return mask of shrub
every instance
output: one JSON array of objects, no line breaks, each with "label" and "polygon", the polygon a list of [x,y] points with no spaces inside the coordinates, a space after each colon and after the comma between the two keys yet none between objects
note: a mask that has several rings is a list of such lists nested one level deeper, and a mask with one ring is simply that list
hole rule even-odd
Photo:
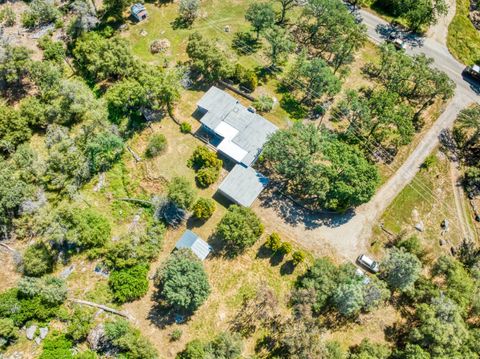
[{"label": "shrub", "polygon": [[154,134],[150,139],[147,145],[146,151],[145,152],[145,156],[151,158],[155,157],[159,155],[164,152],[167,146],[167,142],[166,137],[162,134]]},{"label": "shrub", "polygon": [[185,178],[181,177],[174,177],[168,187],[168,199],[174,203],[178,206],[183,209],[190,210],[194,202],[196,197],[196,193],[189,183]]},{"label": "shrub", "polygon": [[188,161],[188,166],[196,170],[207,167],[216,167],[221,168],[222,162],[218,157],[216,153],[210,150],[205,146],[197,146],[192,155]]},{"label": "shrub", "polygon": [[233,204],[217,226],[217,232],[225,241],[227,246],[232,250],[232,254],[236,254],[241,252],[255,243],[259,239],[263,232],[264,228],[260,220],[250,208],[241,207]]},{"label": "shrub", "polygon": [[233,359],[240,358],[241,353],[242,349],[242,340],[240,334],[236,333],[231,335],[229,332],[223,332],[216,336],[211,342],[206,345],[205,350],[212,358]]},{"label": "shrub", "polygon": [[22,14],[22,25],[28,28],[32,28],[53,22],[60,18],[61,14],[57,8],[52,2],[44,0],[33,0],[30,4],[28,9]]},{"label": "shrub", "polygon": [[211,167],[206,167],[201,169],[197,172],[196,179],[200,187],[206,188],[217,181],[220,173],[219,168]]},{"label": "shrub", "polygon": [[112,272],[109,278],[109,285],[112,290],[114,298],[117,302],[122,303],[129,302],[143,297],[148,292],[148,278],[147,280],[148,269],[147,265],[140,264],[135,266]]},{"label": "shrub", "polygon": [[180,339],[182,335],[183,334],[181,329],[174,329],[170,334],[170,340],[172,341],[176,341],[180,340]]},{"label": "shrub", "polygon": [[158,358],[157,352],[150,342],[141,335],[139,330],[130,326],[130,325],[125,319],[120,319],[115,321],[106,323],[105,326],[106,339],[110,342],[119,353],[118,358],[140,359],[154,359]]},{"label": "shrub", "polygon": [[279,250],[283,255],[286,255],[292,252],[292,246],[291,244],[287,242],[283,242],[280,247]]},{"label": "shrub", "polygon": [[78,306],[74,308],[73,316],[71,316],[67,331],[67,337],[71,339],[75,342],[80,342],[84,341],[89,333],[93,326],[93,321],[94,317],[92,308],[83,308]]},{"label": "shrub", "polygon": [[157,271],[155,277],[155,283],[159,290],[159,297],[169,306],[178,311],[187,312],[194,312],[206,299],[210,293],[210,287],[207,276],[202,263],[189,249],[181,249],[174,252],[168,260]]},{"label": "shrub", "polygon": [[281,241],[281,239],[278,233],[273,232],[267,239],[265,246],[274,252],[278,251],[280,248],[282,244]]},{"label": "shrub", "polygon": [[203,344],[200,340],[196,339],[194,340],[193,340],[188,343],[183,351],[177,354],[176,359],[202,359],[206,358],[206,354],[205,349]]},{"label": "shrub", "polygon": [[235,68],[234,76],[234,80],[241,86],[244,87],[251,92],[253,92],[256,88],[258,84],[258,80],[257,76],[254,71],[250,69],[246,69],[246,68],[239,64],[237,64]]},{"label": "shrub", "polygon": [[29,276],[38,277],[48,273],[52,272],[55,266],[56,258],[53,249],[49,248],[44,242],[37,242],[27,248],[23,255],[23,275]]},{"label": "shrub", "polygon": [[268,96],[262,95],[257,99],[253,102],[253,106],[257,111],[267,113],[265,112],[270,112],[273,108],[274,102],[272,98]]},{"label": "shrub", "polygon": [[214,212],[216,208],[215,201],[211,199],[207,198],[199,198],[196,202],[193,207],[193,212],[195,217],[199,219],[205,220],[211,217]]},{"label": "shrub", "polygon": [[421,167],[424,169],[428,170],[434,166],[438,163],[438,159],[436,155],[432,154],[433,155],[429,155],[422,164]]},{"label": "shrub", "polygon": [[46,35],[39,39],[38,45],[43,51],[43,60],[50,60],[55,62],[60,63],[64,60],[65,56],[65,50],[62,42],[58,41],[53,41],[49,35]]},{"label": "shrub", "polygon": [[0,349],[2,349],[6,347],[15,341],[18,337],[18,329],[15,325],[12,319],[8,318],[0,318]]},{"label": "shrub", "polygon": [[186,122],[182,122],[180,125],[180,131],[183,133],[191,133],[192,129],[192,127],[190,123]]},{"label": "shrub", "polygon": [[0,22],[4,21],[3,22],[4,26],[9,27],[15,25],[16,19],[16,15],[12,7],[10,6],[5,6],[3,10],[1,11],[0,12]]},{"label": "shrub", "polygon": [[401,249],[402,248],[406,250],[406,251],[415,255],[420,258],[422,257],[424,253],[420,240],[417,236],[414,235],[407,239],[403,240],[402,240],[396,244],[397,248]]},{"label": "shrub", "polygon": [[43,341],[43,349],[42,353],[38,359],[59,359],[57,358],[67,359],[74,358],[72,353],[73,343],[65,337],[65,335],[58,333],[54,333]]},{"label": "shrub", "polygon": [[306,257],[305,253],[302,251],[294,251],[292,255],[292,261],[295,266],[303,262],[305,262],[304,261]]}]

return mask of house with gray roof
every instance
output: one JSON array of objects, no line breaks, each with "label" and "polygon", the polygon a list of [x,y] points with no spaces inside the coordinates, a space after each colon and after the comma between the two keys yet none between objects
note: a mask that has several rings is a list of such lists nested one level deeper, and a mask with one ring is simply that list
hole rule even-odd
[{"label": "house with gray roof", "polygon": [[175,247],[176,249],[187,248],[191,250],[199,259],[203,261],[209,254],[211,250],[211,246],[202,239],[196,234],[190,230],[186,230],[182,236],[177,242]]},{"label": "house with gray roof", "polygon": [[279,129],[276,126],[261,116],[242,105],[234,97],[214,86],[213,85],[205,94],[197,104],[197,109],[202,116],[200,121],[204,129],[213,135],[217,137],[217,150],[237,163],[247,166],[251,166],[256,160],[260,154],[265,143],[270,135]]}]

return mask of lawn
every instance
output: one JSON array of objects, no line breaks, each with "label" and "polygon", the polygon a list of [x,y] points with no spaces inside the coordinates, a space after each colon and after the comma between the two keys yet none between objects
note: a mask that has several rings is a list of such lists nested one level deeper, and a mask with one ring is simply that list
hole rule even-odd
[{"label": "lawn", "polygon": [[449,26],[448,33],[447,44],[450,51],[457,59],[465,64],[470,65],[477,63],[480,59],[480,33],[473,25],[468,16],[469,12],[470,0],[456,0],[456,14]]},{"label": "lawn", "polygon": [[[443,253],[447,253],[452,245],[457,245],[463,238],[462,225],[457,217],[457,213],[452,183],[450,179],[450,161],[440,152],[435,151],[430,157],[433,163],[428,169],[422,168],[411,182],[396,198],[383,214],[381,222],[386,230],[396,235],[403,233],[407,237],[415,234],[421,241],[430,258],[434,258]],[[389,236],[377,226],[372,239],[373,250],[377,252],[381,251]],[[442,235],[441,222],[447,218],[450,224],[448,231]],[[424,223],[425,231],[420,233],[414,226],[421,221]],[[447,245],[441,246],[439,242],[442,238]]]}]

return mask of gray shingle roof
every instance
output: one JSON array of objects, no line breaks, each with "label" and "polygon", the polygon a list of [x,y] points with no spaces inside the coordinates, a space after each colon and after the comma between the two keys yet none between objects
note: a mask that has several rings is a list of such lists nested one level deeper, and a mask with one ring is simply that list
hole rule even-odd
[{"label": "gray shingle roof", "polygon": [[202,261],[207,257],[211,250],[211,247],[196,234],[190,230],[186,230],[180,239],[176,242],[176,249],[187,248],[191,249],[194,254]]},{"label": "gray shingle roof", "polygon": [[219,191],[225,196],[237,204],[248,207],[252,204],[268,183],[268,179],[264,176],[257,172],[252,168],[237,164],[219,186]]},{"label": "gray shingle roof", "polygon": [[230,141],[245,150],[247,154],[240,162],[248,166],[254,162],[260,153],[269,135],[273,134],[278,128],[270,122],[259,115],[251,112],[234,98],[227,93],[215,87],[211,87],[198,103],[198,107],[207,112],[200,120],[202,124],[214,132],[216,127],[223,121],[238,130],[238,134]]}]

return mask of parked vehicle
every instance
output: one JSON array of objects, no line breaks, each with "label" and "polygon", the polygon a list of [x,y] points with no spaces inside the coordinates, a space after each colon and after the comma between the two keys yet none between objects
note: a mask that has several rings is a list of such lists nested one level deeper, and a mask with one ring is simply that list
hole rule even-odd
[{"label": "parked vehicle", "polygon": [[404,40],[403,40],[394,34],[390,34],[386,41],[389,43],[393,44],[394,47],[398,50],[404,50],[405,48],[405,44]]},{"label": "parked vehicle", "polygon": [[462,75],[470,77],[478,81],[480,81],[480,66],[476,65],[472,65],[474,66],[468,66],[463,70]]},{"label": "parked vehicle", "polygon": [[369,257],[364,254],[362,254],[357,258],[357,262],[362,266],[370,271],[374,273],[377,273],[379,270],[379,263]]}]

